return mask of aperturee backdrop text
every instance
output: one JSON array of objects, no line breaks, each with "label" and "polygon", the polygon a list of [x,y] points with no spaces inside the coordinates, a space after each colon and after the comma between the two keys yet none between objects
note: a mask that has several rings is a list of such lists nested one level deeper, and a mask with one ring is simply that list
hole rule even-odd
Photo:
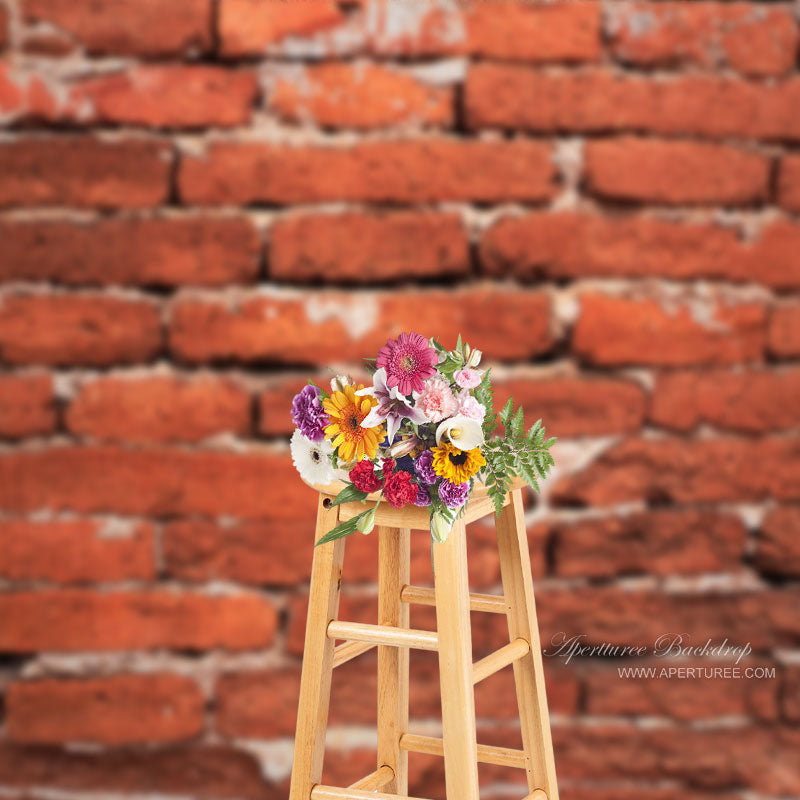
[{"label": "aperturee backdrop text", "polygon": [[[498,414],[495,410],[489,370],[480,371],[481,352],[459,341],[450,352],[435,340],[412,332],[386,342],[375,359],[364,359],[373,378],[372,386],[360,385],[341,375],[331,380],[330,392],[310,382],[293,400],[292,417],[297,428],[291,439],[292,460],[305,482],[322,486],[341,479],[348,484],[334,499],[334,504],[364,500],[373,492],[397,509],[409,504],[430,508],[431,534],[435,541],[444,541],[467,504],[476,480],[483,481],[498,513],[513,478],[519,475],[538,492],[538,479],[545,477],[554,462],[549,450],[556,439],[546,439],[541,419],[525,433],[522,407],[515,410],[512,397]],[[366,511],[334,528],[318,541],[318,545],[357,531],[368,534],[374,526],[375,506],[370,506]],[[500,421],[505,435],[494,435]]]}]

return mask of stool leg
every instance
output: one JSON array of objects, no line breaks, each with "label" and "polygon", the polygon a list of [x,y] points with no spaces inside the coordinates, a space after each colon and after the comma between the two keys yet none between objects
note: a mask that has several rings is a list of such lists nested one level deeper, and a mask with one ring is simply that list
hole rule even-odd
[{"label": "stool leg", "polygon": [[[378,666],[377,767],[390,766],[396,777],[381,791],[402,795],[408,795],[408,754],[399,747],[400,736],[408,731],[409,675],[409,648],[378,645]],[[401,589],[410,582],[410,529],[379,527],[379,567],[378,624],[402,628],[409,628],[409,605],[400,601]]]},{"label": "stool leg", "polygon": [[467,566],[466,531],[463,521],[457,521],[446,542],[433,544],[436,612],[437,618],[446,792],[448,800],[478,800],[477,748],[474,697],[472,677],[472,653],[469,592]]},{"label": "stool leg", "polygon": [[[316,548],[314,552],[311,579],[294,753],[289,800],[309,800],[313,786],[321,781],[333,665],[334,641],[327,638],[327,625],[337,617],[338,610],[345,538],[341,538]],[[338,507],[324,508],[325,495],[320,495],[317,517],[315,541],[338,523]]]},{"label": "stool leg", "polygon": [[530,644],[529,655],[516,661],[513,666],[519,708],[521,729],[526,759],[528,785],[531,792],[539,788],[545,792],[548,800],[559,800],[543,670],[540,639],[535,605],[528,544],[520,488],[513,491],[510,503],[505,506],[496,522],[502,580],[507,609],[510,639],[525,638]]}]

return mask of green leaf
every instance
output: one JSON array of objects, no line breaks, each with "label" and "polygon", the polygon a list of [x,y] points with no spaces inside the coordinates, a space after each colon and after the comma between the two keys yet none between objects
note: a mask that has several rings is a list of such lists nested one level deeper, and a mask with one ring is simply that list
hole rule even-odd
[{"label": "green leaf", "polygon": [[358,529],[359,520],[366,515],[373,511],[371,508],[366,511],[351,519],[338,525],[319,539],[315,546],[316,547],[346,536],[350,535]]},{"label": "green leaf", "polygon": [[343,489],[342,489],[332,502],[331,505],[336,506],[344,503],[356,501],[363,501],[368,496],[367,493],[357,489],[353,484],[349,484]]}]

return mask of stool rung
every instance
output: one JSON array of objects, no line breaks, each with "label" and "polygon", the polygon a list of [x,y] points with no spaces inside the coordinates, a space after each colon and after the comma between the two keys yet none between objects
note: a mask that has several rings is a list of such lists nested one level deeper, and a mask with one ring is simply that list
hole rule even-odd
[{"label": "stool rung", "polygon": [[376,645],[386,645],[436,651],[438,647],[438,636],[436,632],[370,624],[340,621],[333,621],[328,624],[327,633],[328,638],[370,643]]},{"label": "stool rung", "polygon": [[530,644],[523,638],[517,638],[513,641],[473,664],[473,685],[477,683],[516,661],[528,654],[530,650]]},{"label": "stool rung", "polygon": [[349,788],[340,788],[322,785],[318,784],[312,788],[311,795],[311,800],[424,800],[421,798],[415,798],[404,795],[391,794],[360,790]]},{"label": "stool rung", "polygon": [[348,641],[334,648],[333,668],[335,668],[374,648],[374,644],[364,642]]},{"label": "stool rung", "polygon": [[548,797],[545,791],[540,789],[536,789],[522,800],[548,800]]},{"label": "stool rung", "polygon": [[383,765],[376,770],[348,787],[350,789],[369,791],[375,791],[383,788],[394,779],[395,775],[394,771],[389,765]]},{"label": "stool rung", "polygon": [[[477,749],[478,762],[524,769],[526,768],[524,751],[508,748],[478,744]],[[443,739],[416,734],[406,733],[400,737],[400,748],[406,751],[444,756]]]},{"label": "stool rung", "polygon": [[[506,614],[507,610],[505,598],[501,596],[477,593],[470,593],[470,610],[477,611]],[[401,590],[401,602],[435,606],[435,589],[408,585]]]}]

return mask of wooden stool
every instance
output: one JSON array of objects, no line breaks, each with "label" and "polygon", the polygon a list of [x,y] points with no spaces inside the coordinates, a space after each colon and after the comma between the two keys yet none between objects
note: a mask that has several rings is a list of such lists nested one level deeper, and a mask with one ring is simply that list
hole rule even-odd
[{"label": "wooden stool", "polygon": [[[313,561],[293,765],[289,800],[395,800],[408,797],[407,752],[444,755],[447,800],[479,800],[477,761],[526,769],[529,793],[524,800],[558,800],[557,786],[527,540],[519,481],[515,483],[496,522],[504,597],[468,592],[466,524],[495,512],[483,488],[476,486],[466,512],[456,523],[446,543],[433,545],[435,589],[409,586],[410,529],[429,529],[428,509],[408,506],[398,511],[381,501],[375,516],[379,541],[379,617],[377,626],[337,620],[345,538],[316,547]],[[376,646],[378,652],[377,770],[346,789],[320,785],[333,669]],[[473,685],[508,665],[513,665],[524,750],[518,750],[477,744]],[[443,739],[408,732],[409,648],[438,651],[443,729]],[[470,610],[507,614],[510,643],[474,664],[472,660]],[[315,541],[335,526],[366,509],[360,502],[331,506],[336,489],[320,491]],[[436,605],[437,632],[409,629],[409,603]]]}]

